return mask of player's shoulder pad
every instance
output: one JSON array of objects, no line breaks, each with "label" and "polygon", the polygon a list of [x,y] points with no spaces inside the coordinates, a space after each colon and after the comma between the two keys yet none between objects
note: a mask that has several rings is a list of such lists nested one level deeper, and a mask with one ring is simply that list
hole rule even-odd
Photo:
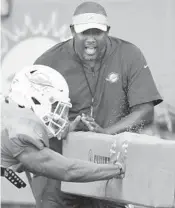
[{"label": "player's shoulder pad", "polygon": [[11,128],[11,131],[9,131],[9,137],[12,138],[17,138],[22,141],[20,142],[27,143],[25,142],[30,143],[37,147],[37,148],[42,149],[44,145],[45,146],[48,147],[49,145],[49,141],[48,134],[44,126],[39,122],[35,120],[31,119],[23,119],[25,118],[21,119],[17,126],[16,124],[15,127],[16,128]]}]

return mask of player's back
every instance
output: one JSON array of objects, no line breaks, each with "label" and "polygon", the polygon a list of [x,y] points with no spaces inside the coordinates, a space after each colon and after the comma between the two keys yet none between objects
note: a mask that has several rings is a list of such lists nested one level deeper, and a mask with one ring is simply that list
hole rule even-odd
[{"label": "player's back", "polygon": [[16,157],[23,152],[25,148],[30,146],[34,146],[39,149],[45,148],[43,147],[45,146],[49,146],[48,135],[46,130],[44,126],[37,116],[29,109],[22,108],[17,105],[12,101],[9,101],[9,103],[3,101],[1,104],[2,113],[1,118],[2,125],[1,126],[1,165],[4,167],[20,167],[20,164]]}]

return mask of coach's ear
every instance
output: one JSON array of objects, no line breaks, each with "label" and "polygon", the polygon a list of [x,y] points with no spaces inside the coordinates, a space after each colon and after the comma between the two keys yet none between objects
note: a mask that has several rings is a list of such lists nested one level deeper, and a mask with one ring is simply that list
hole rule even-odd
[{"label": "coach's ear", "polygon": [[108,26],[107,29],[107,34],[109,34],[110,28],[112,27]]},{"label": "coach's ear", "polygon": [[70,29],[72,34],[73,37],[75,34],[76,33],[73,25],[70,25]]}]

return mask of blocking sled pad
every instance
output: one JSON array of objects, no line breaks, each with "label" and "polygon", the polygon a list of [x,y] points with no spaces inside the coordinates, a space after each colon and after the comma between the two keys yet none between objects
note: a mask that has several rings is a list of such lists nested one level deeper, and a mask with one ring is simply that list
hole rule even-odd
[{"label": "blocking sled pad", "polygon": [[120,151],[123,144],[127,143],[128,147],[127,149],[126,170],[125,179],[112,179],[108,181],[103,181],[83,183],[62,182],[61,189],[63,192],[106,200],[120,203],[141,205],[151,207],[155,207],[168,208],[173,207],[175,190],[175,141],[169,141],[160,139],[154,136],[150,136],[142,134],[129,133],[127,132],[116,135],[99,134],[91,132],[74,132],[69,134],[67,139],[63,144],[63,155],[69,158],[74,158],[89,161],[96,163],[108,163],[110,159],[110,151],[111,147],[115,142],[116,146],[116,155]]}]

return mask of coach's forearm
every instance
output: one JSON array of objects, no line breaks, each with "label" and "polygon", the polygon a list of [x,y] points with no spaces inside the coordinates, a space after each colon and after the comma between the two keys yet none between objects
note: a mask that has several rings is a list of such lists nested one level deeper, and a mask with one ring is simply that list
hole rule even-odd
[{"label": "coach's forearm", "polygon": [[138,128],[143,128],[144,126],[149,124],[153,121],[154,113],[154,108],[152,103],[148,103],[140,105],[134,107],[131,109],[131,113],[112,126],[105,129],[105,131],[109,134],[115,134],[120,133],[126,131],[136,131],[140,129]]},{"label": "coach's forearm", "polygon": [[117,173],[119,176],[120,170],[117,165],[109,164],[96,164],[89,162],[83,161],[76,159],[70,159],[66,158],[59,154],[53,151],[48,148],[44,148],[43,150],[38,150],[30,148],[31,149],[26,150],[17,157],[20,161],[30,172],[50,178],[51,178],[63,181],[82,182],[86,182],[102,180],[110,179],[117,176]]}]

